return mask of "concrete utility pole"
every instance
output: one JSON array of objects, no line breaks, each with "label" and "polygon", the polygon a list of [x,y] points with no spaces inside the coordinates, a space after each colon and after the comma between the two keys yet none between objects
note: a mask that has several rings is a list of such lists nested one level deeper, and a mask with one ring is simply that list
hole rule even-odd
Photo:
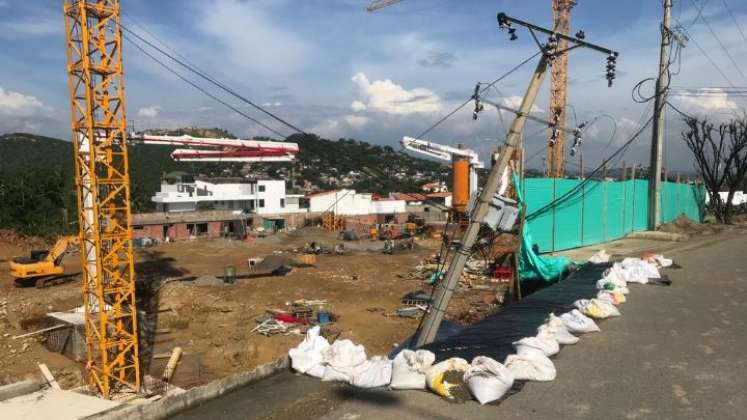
[{"label": "concrete utility pole", "polygon": [[[435,292],[433,301],[425,316],[422,329],[417,339],[416,347],[420,347],[434,340],[448,305],[466,264],[472,252],[472,248],[478,238],[479,232],[502,178],[503,174],[521,141],[522,132],[546,73],[549,61],[561,54],[566,54],[569,49],[577,47],[584,47],[608,54],[608,63],[613,63],[618,54],[611,50],[574,38],[510,17],[500,12],[498,16],[499,27],[508,31],[512,39],[516,38],[514,24],[526,27],[533,33],[538,32],[554,37],[564,38],[573,45],[569,48],[560,50],[548,44],[541,45],[538,40],[538,47],[542,49],[542,54],[512,125],[498,159],[491,169],[483,189],[470,215],[470,223],[449,266],[448,270]],[[607,75],[609,84],[614,78],[614,63]]]},{"label": "concrete utility pole", "polygon": [[664,0],[664,14],[661,29],[662,36],[660,54],[659,72],[656,84],[656,92],[654,106],[654,116],[653,121],[649,181],[649,201],[648,226],[650,230],[655,230],[660,224],[660,197],[663,147],[665,114],[664,110],[669,82],[669,51],[672,40],[672,34],[670,30],[670,24],[672,4],[672,0]]}]

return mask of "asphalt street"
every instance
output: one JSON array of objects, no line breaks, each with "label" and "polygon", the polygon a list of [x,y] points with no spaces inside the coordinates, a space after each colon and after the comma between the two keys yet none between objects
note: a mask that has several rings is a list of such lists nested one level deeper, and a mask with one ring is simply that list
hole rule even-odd
[{"label": "asphalt street", "polygon": [[632,285],[628,303],[621,306],[622,317],[606,320],[600,324],[602,332],[584,336],[577,345],[564,347],[554,360],[558,373],[557,380],[546,383],[528,383],[523,390],[495,406],[481,406],[475,402],[451,404],[428,392],[395,392],[384,390],[360,391],[346,385],[325,383],[308,377],[284,373],[209,402],[173,417],[177,419],[314,419],[337,420],[377,419],[661,419],[747,419],[747,235],[744,230],[732,230],[715,236],[703,237],[689,242],[669,245],[665,255],[672,258],[683,268],[666,271],[674,282],[671,287]]}]

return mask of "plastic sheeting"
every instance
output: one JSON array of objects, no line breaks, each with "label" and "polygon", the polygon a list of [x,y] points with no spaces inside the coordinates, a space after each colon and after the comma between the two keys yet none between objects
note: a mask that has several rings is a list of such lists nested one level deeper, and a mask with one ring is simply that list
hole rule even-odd
[{"label": "plastic sheeting", "polygon": [[470,360],[477,356],[485,356],[504,361],[509,354],[515,353],[512,343],[526,337],[534,336],[537,332],[537,328],[544,323],[549,313],[562,314],[575,308],[573,304],[577,299],[590,299],[597,296],[596,282],[611,264],[587,264],[564,280],[531,294],[519,302],[506,306],[494,315],[467,327],[462,331],[448,338],[437,341],[422,347],[433,352],[439,362],[454,356]]},{"label": "plastic sheeting", "polygon": [[[526,178],[521,189],[527,204],[528,224],[534,235],[534,240],[541,252],[551,252],[575,248],[609,241],[621,238],[633,231],[647,230],[648,182],[644,180],[612,181],[602,181],[590,180],[584,184],[583,188],[578,188],[582,181],[568,179]],[[668,223],[683,214],[692,220],[700,223],[703,219],[705,204],[705,193],[703,187],[680,183],[662,182],[661,189],[661,223]],[[548,208],[546,206],[570,191],[576,191],[573,195]],[[514,178],[515,186],[520,184]]]},{"label": "plastic sheeting", "polygon": [[[555,281],[560,279],[563,274],[571,263],[570,259],[566,257],[549,257],[537,255],[533,250],[534,243],[529,224],[525,222],[522,234],[522,241],[520,249],[519,276],[522,281],[529,280]],[[519,204],[523,203],[522,188],[516,188]],[[521,185],[518,176],[514,172],[513,177],[514,185]]]}]

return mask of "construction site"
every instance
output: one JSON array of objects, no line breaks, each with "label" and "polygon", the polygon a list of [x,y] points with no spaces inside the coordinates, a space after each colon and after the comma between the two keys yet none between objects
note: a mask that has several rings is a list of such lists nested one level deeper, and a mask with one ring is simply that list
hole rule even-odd
[{"label": "construction site", "polygon": [[[56,51],[65,63],[53,86],[67,105],[69,141],[27,133],[12,122],[33,115],[13,111],[33,97],[2,89],[11,77],[0,72],[0,131],[0,152],[0,232],[0,419],[195,419],[199,418],[324,419],[536,418],[740,418],[747,406],[742,390],[746,336],[747,126],[743,89],[734,85],[696,40],[702,22],[746,84],[747,79],[720,37],[735,33],[747,42],[740,23],[747,9],[702,1],[663,0],[630,19],[659,35],[646,69],[630,69],[643,62],[633,46],[596,21],[601,8],[570,0],[541,0],[530,6],[429,4],[416,0],[341,2],[329,10],[367,28],[393,28],[419,14],[481,21],[470,36],[444,23],[444,31],[463,42],[476,36],[500,46],[501,61],[487,60],[468,90],[435,93],[425,86],[407,89],[389,79],[372,81],[360,70],[351,78],[361,96],[335,118],[317,124],[278,80],[291,79],[279,48],[264,81],[238,82],[229,65],[220,70],[163,40],[165,29],[143,25],[157,12],[126,0],[65,0],[54,8],[33,10],[56,18]],[[220,0],[204,11],[224,32],[239,13],[249,13],[261,36],[249,55],[272,49],[272,41],[289,42],[298,55],[311,44],[286,33],[273,39],[284,6]],[[403,32],[385,40],[399,46],[427,45],[417,73],[446,70],[468,56],[435,51],[445,45]],[[146,86],[165,77],[201,99],[179,99],[174,106],[127,107],[152,94]],[[704,56],[730,87],[680,72]],[[254,85],[269,86],[267,101],[248,98]],[[295,10],[297,17],[319,16],[321,4]],[[347,134],[386,138],[379,144],[352,139]],[[570,24],[577,11],[594,32]],[[136,73],[125,97],[125,74]],[[0,31],[13,31],[12,12]],[[54,108],[36,101],[39,115]],[[715,32],[709,20],[728,21]],[[44,150],[67,151],[49,159]],[[16,7],[0,0],[0,11]],[[702,54],[687,55],[692,43]]]}]

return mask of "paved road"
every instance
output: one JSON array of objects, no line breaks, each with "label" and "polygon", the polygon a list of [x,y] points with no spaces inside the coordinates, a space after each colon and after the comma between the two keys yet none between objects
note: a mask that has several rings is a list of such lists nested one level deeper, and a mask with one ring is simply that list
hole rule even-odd
[{"label": "paved road", "polygon": [[579,344],[564,348],[555,360],[559,378],[549,383],[530,383],[519,393],[507,399],[499,406],[482,407],[473,402],[459,405],[450,404],[427,392],[358,391],[344,385],[321,383],[311,378],[285,373],[210,402],[176,417],[180,419],[220,418],[225,419],[314,419],[337,420],[376,419],[513,419],[747,419],[747,242],[747,233],[732,231],[679,246],[668,253],[684,268],[668,271],[675,284],[671,287],[633,286],[629,301],[621,307],[622,317],[601,323],[602,332],[583,337]]}]

